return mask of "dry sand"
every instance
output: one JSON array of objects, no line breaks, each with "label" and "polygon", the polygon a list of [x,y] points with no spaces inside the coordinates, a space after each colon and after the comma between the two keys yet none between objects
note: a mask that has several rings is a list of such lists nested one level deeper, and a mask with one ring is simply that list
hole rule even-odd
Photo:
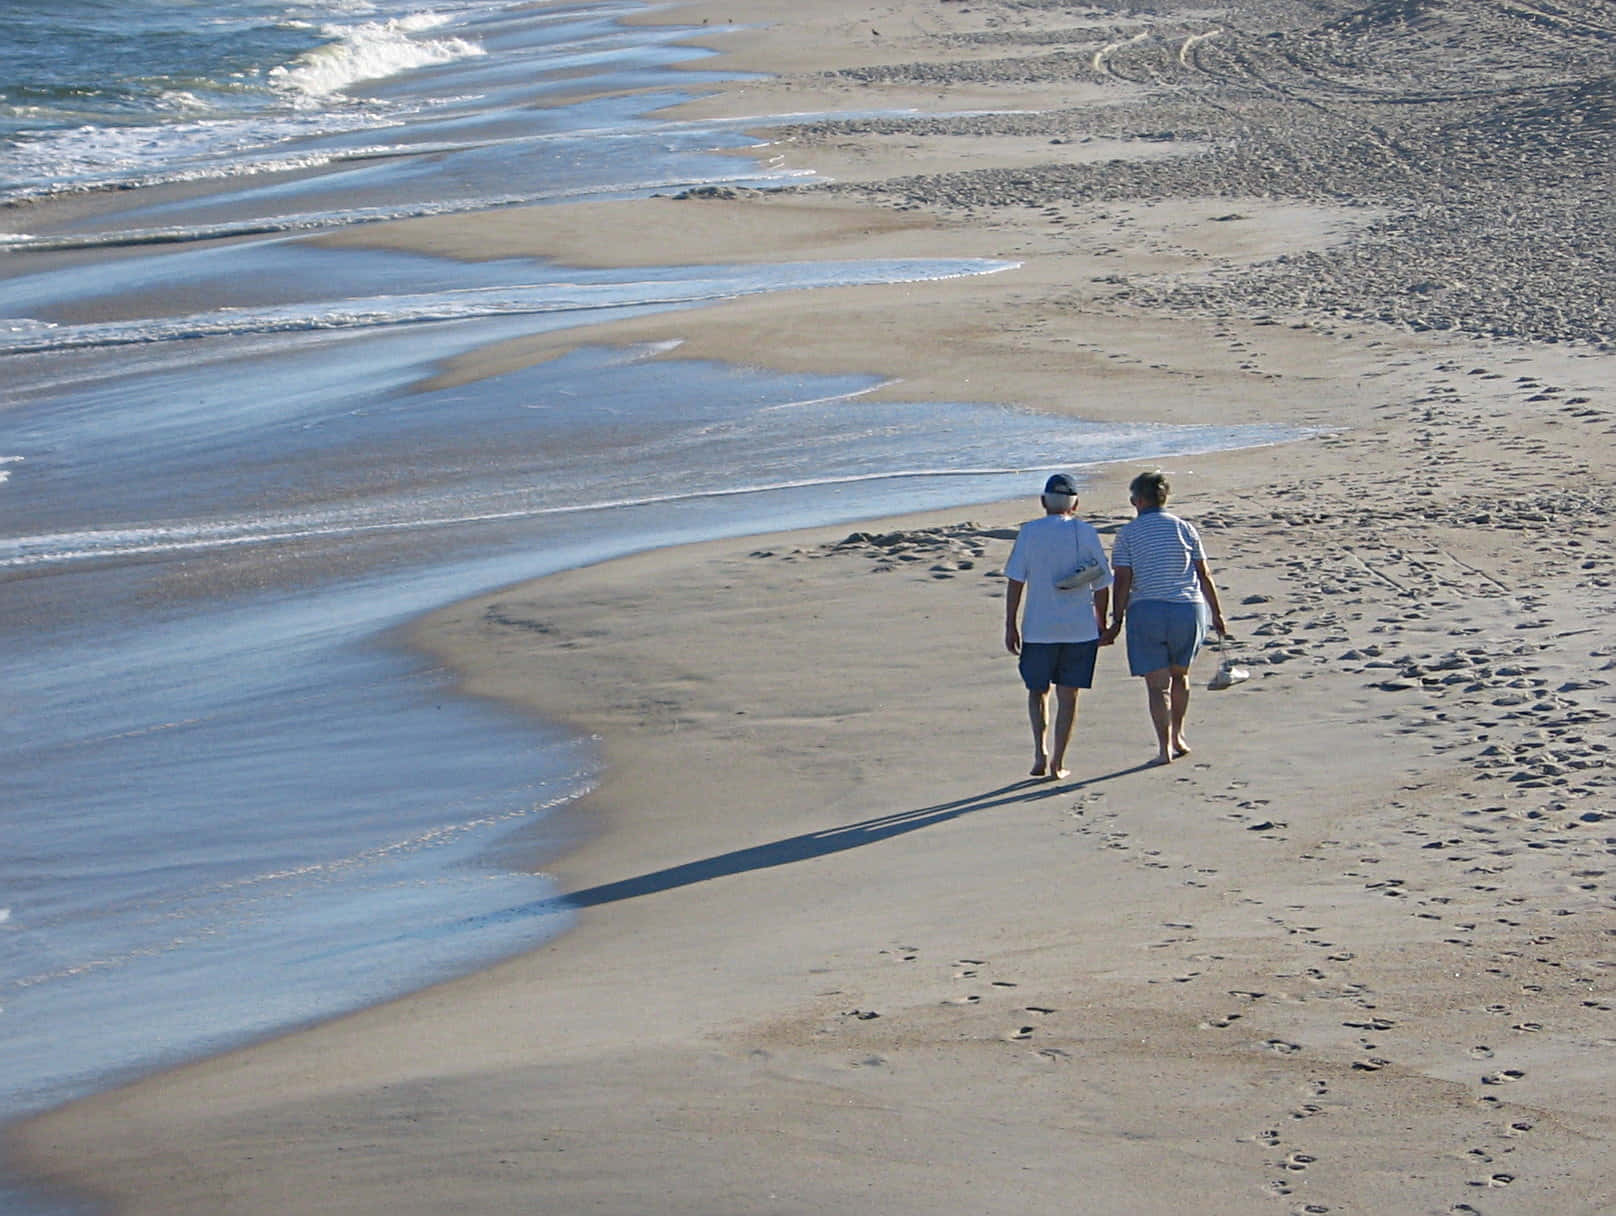
[{"label": "dry sand", "polygon": [[[460,982],[68,1107],[21,1127],[12,1152],[34,1175],[103,1196],[128,1213],[1128,1213],[1607,1213],[1616,1210],[1616,996],[1612,983],[1613,519],[1608,224],[1569,222],[1610,201],[1591,165],[1610,129],[1597,80],[1577,82],[1599,38],[1596,9],[1263,7],[1200,15],[972,2],[748,6],[767,29],[724,32],[738,65],[782,73],[703,102],[706,111],[1012,108],[1046,113],[802,126],[764,154],[836,174],[836,188],[504,213],[482,225],[413,223],[360,237],[484,257],[524,251],[589,262],[923,255],[1001,257],[1022,268],[984,279],[767,298],[620,325],[612,340],[682,340],[681,353],[894,376],[889,396],[992,400],[1097,418],[1282,422],[1330,429],[1285,447],[1177,461],[1176,503],[1207,537],[1248,682],[1207,692],[1215,658],[1197,666],[1189,759],[1155,770],[1142,691],[1111,650],[1083,703],[1070,781],[1031,783],[1022,693],[1001,639],[1004,558],[1025,503],[650,554],[517,587],[434,614],[415,639],[464,675],[466,687],[599,735],[606,774],[573,816],[579,844],[561,858],[535,857],[581,905],[576,929],[541,950]],[[1124,521],[1127,469],[1097,470],[1083,511],[1105,530]],[[442,374],[470,378],[560,349],[556,337],[487,351]],[[1528,110],[1558,101],[1587,117],[1554,156],[1536,156],[1558,128]],[[1088,161],[1083,138],[1126,143],[1126,161]]]}]

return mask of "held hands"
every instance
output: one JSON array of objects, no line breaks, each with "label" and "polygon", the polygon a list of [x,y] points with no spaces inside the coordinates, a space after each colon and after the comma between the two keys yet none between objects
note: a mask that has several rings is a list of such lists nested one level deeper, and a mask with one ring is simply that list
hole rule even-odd
[{"label": "held hands", "polygon": [[1100,632],[1099,643],[1102,647],[1111,645],[1117,640],[1122,627],[1120,622],[1104,628]]}]

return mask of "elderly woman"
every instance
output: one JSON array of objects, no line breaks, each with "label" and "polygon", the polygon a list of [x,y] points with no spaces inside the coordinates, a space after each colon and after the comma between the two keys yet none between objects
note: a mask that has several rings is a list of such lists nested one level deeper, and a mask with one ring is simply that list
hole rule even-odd
[{"label": "elderly woman", "polygon": [[1219,601],[1198,534],[1192,525],[1165,510],[1170,485],[1160,471],[1140,474],[1129,484],[1130,498],[1137,517],[1119,530],[1113,546],[1112,563],[1115,579],[1111,603],[1111,623],[1099,639],[1102,645],[1114,643],[1126,620],[1126,648],[1131,675],[1144,677],[1158,749],[1154,764],[1164,765],[1191,752],[1183,730],[1189,702],[1188,670],[1204,639],[1207,619],[1220,636],[1226,632]]}]

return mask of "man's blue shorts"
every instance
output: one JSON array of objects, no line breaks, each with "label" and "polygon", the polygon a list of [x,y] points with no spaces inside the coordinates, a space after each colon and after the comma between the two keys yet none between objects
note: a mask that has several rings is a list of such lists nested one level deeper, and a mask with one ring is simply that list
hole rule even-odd
[{"label": "man's blue shorts", "polygon": [[1098,640],[1078,643],[1021,643],[1018,669],[1029,692],[1045,692],[1052,684],[1083,689],[1091,688],[1099,645]]},{"label": "man's blue shorts", "polygon": [[1189,668],[1205,637],[1206,623],[1201,603],[1152,600],[1129,602],[1126,613],[1126,644],[1130,673],[1135,676],[1143,676],[1165,668]]}]

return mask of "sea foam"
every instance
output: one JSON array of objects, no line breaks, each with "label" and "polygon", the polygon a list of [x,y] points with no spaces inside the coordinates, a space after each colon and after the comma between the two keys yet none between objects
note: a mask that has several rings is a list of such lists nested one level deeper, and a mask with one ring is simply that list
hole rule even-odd
[{"label": "sea foam", "polygon": [[422,14],[410,17],[346,26],[326,26],[322,32],[334,40],[301,55],[294,64],[274,69],[269,74],[278,87],[297,103],[320,103],[359,82],[381,79],[414,69],[486,54],[481,46],[460,37],[419,38],[415,35],[448,23],[442,15]]},{"label": "sea foam", "polygon": [[861,262],[787,263],[753,266],[716,267],[689,277],[673,269],[627,281],[515,284],[384,295],[262,308],[237,307],[172,317],[71,325],[17,318],[0,321],[0,355],[72,350],[227,336],[367,328],[528,314],[593,313],[626,308],[687,307],[770,291],[935,280],[1013,270],[1018,263],[973,259],[880,259]]}]

